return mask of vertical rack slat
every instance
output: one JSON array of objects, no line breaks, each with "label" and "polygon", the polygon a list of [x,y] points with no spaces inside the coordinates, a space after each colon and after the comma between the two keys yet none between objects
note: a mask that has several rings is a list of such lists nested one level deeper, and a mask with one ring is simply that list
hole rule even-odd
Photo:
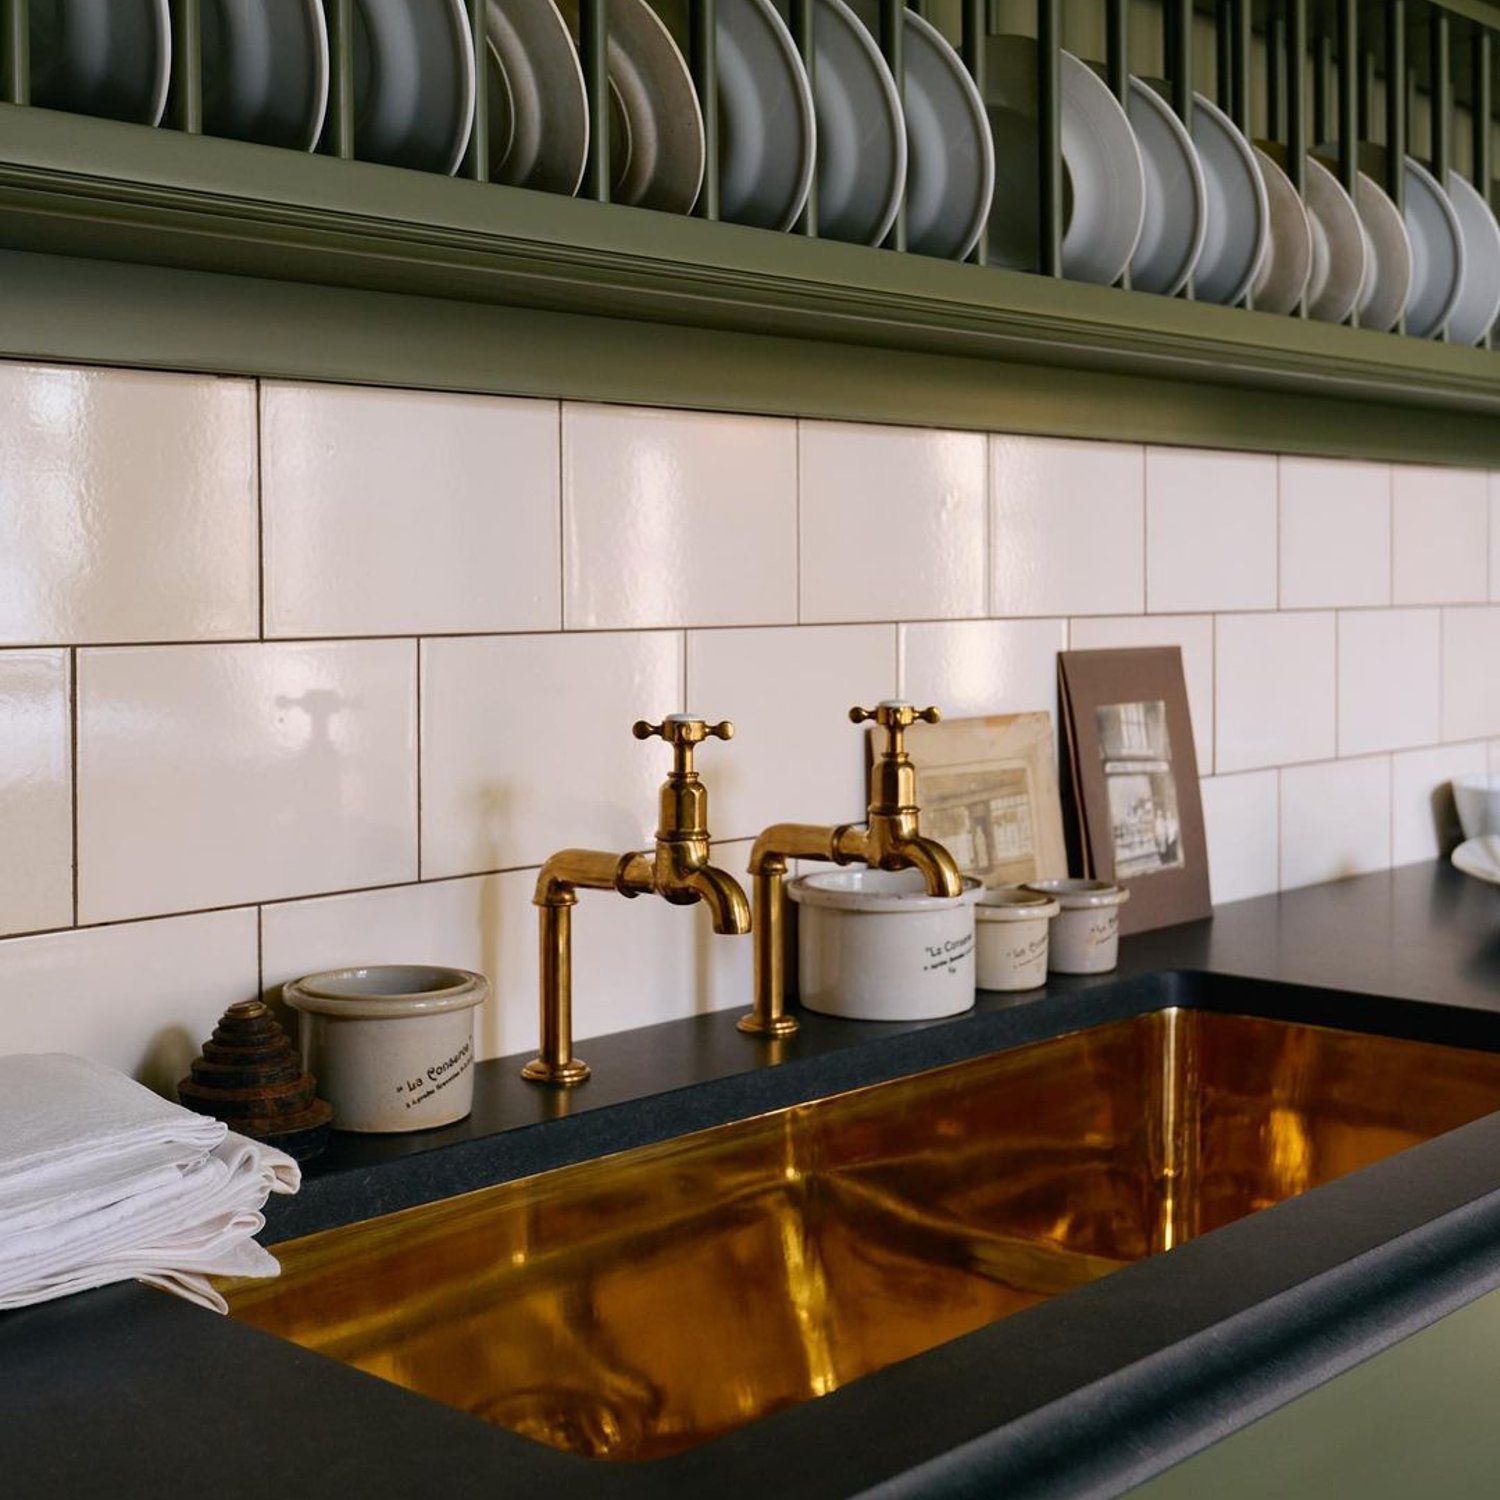
[{"label": "vertical rack slat", "polygon": [[[1130,80],[1129,57],[1129,0],[1107,0],[1105,16],[1106,28],[1106,74],[1108,85],[1123,109],[1129,111]],[[1128,264],[1116,284],[1125,289],[1131,287],[1131,273]]]},{"label": "vertical rack slat", "polygon": [[1451,163],[1453,94],[1451,72],[1451,29],[1449,14],[1437,6],[1432,6],[1429,19],[1429,81],[1431,170],[1446,191]]},{"label": "vertical rack slat", "polygon": [[[1473,31],[1471,61],[1473,142],[1471,179],[1483,199],[1494,208],[1493,193],[1494,161],[1492,123],[1494,101],[1493,96],[1492,44],[1490,32],[1477,24]],[[1491,349],[1496,347],[1496,331],[1493,327],[1485,337],[1484,346]]]},{"label": "vertical rack slat", "polygon": [[[1337,166],[1340,182],[1352,200],[1357,200],[1359,106],[1360,101],[1359,56],[1357,0],[1338,0],[1337,17],[1338,105],[1336,127],[1338,150]],[[1346,320],[1350,326],[1359,326],[1359,313],[1357,305]]]},{"label": "vertical rack slat", "polygon": [[1037,0],[1037,88],[1039,168],[1038,193],[1039,270],[1045,276],[1060,277],[1062,273],[1063,210],[1063,179],[1061,155],[1061,92],[1060,69],[1061,31],[1061,0]]},{"label": "vertical rack slat", "polygon": [[[1287,173],[1298,193],[1303,194],[1305,187],[1308,140],[1306,111],[1308,30],[1307,25],[1307,0],[1287,0],[1286,75],[1287,130],[1286,137]],[[1307,317],[1307,300],[1304,294],[1297,309],[1298,317]]]},{"label": "vertical rack slat", "polygon": [[719,219],[719,142],[720,132],[717,72],[717,0],[697,0],[691,8],[689,21],[691,68],[703,116],[705,151],[704,176],[702,189],[695,211],[697,215],[711,221]]},{"label": "vertical rack slat", "polygon": [[[897,98],[904,110],[905,88],[905,0],[879,0],[879,40],[881,49],[895,84]],[[904,184],[894,223],[885,241],[886,247],[898,251],[906,251],[907,236],[905,188]]]},{"label": "vertical rack slat", "polygon": [[1268,25],[1266,56],[1268,109],[1268,136],[1279,141],[1285,141],[1287,133],[1286,26],[1285,17],[1276,0],[1271,0],[1272,11]]},{"label": "vertical rack slat", "polygon": [[202,130],[202,37],[200,0],[173,0],[171,8],[173,126],[187,134],[200,134]]},{"label": "vertical rack slat", "polygon": [[1312,132],[1310,143],[1315,148],[1333,138],[1334,87],[1334,51],[1333,38],[1326,26],[1320,13],[1319,22],[1316,28],[1313,56],[1313,90],[1314,96]]},{"label": "vertical rack slat", "polygon": [[1376,58],[1373,50],[1366,46],[1360,52],[1358,70],[1358,139],[1362,141],[1373,140],[1375,135],[1375,112]]},{"label": "vertical rack slat", "polygon": [[332,154],[342,159],[352,158],[355,150],[353,64],[353,0],[325,0],[330,49],[330,88],[328,112],[329,146]]},{"label": "vertical rack slat", "polygon": [[1234,123],[1248,139],[1252,133],[1252,107],[1251,66],[1253,55],[1253,0],[1234,0],[1231,17],[1233,31],[1231,51],[1232,86],[1230,92],[1229,107]]},{"label": "vertical rack slat", "polygon": [[610,103],[607,66],[608,42],[608,0],[580,0],[580,57],[584,78],[588,105],[590,136],[582,196],[605,204],[610,199]]},{"label": "vertical rack slat", "polygon": [[488,182],[490,170],[489,131],[489,59],[486,16],[487,0],[467,0],[468,18],[475,59],[475,85],[474,110],[470,138],[463,169],[464,175],[476,181]]},{"label": "vertical rack slat", "polygon": [[0,18],[3,22],[4,92],[5,102],[23,105],[30,103],[30,75],[29,0],[3,0]]},{"label": "vertical rack slat", "polygon": [[1194,87],[1192,63],[1193,7],[1192,0],[1167,0],[1164,10],[1165,36],[1165,51],[1168,63],[1171,97],[1174,110],[1187,129],[1191,132]]},{"label": "vertical rack slat", "polygon": [[[963,0],[962,6],[960,43],[962,60],[974,81],[981,99],[986,98],[985,58],[985,46],[987,31],[987,0]],[[970,259],[981,266],[987,261],[987,227],[981,234]],[[1111,0],[1112,4],[1124,5],[1125,0]]]},{"label": "vertical rack slat", "polygon": [[1214,11],[1216,101],[1223,110],[1233,114],[1233,47],[1234,43],[1233,22],[1234,0],[1217,0]]},{"label": "vertical rack slat", "polygon": [[1404,206],[1404,161],[1407,140],[1406,39],[1405,0],[1386,0],[1386,70],[1386,126],[1385,131],[1387,154],[1386,190],[1399,210]]},{"label": "vertical rack slat", "polygon": [[[815,0],[791,0],[790,15],[792,33],[814,97],[816,93]],[[817,171],[815,166],[803,212],[796,227],[802,233],[810,237],[816,237],[818,230],[818,192]]]}]

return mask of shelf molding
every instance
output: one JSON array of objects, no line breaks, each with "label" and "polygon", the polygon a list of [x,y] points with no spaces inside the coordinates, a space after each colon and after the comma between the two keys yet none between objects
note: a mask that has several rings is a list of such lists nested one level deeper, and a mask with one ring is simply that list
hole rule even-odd
[{"label": "shelf molding", "polygon": [[1500,354],[846,245],[27,108],[0,105],[0,252],[8,268],[0,314],[0,355],[696,406],[1239,446],[1500,465]]}]

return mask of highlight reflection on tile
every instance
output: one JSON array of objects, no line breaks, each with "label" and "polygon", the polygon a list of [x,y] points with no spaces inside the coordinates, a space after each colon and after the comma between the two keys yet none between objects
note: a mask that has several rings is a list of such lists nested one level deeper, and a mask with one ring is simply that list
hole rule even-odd
[{"label": "highlight reflection on tile", "polygon": [[0,934],[67,926],[72,920],[71,768],[68,654],[63,650],[0,651]]}]

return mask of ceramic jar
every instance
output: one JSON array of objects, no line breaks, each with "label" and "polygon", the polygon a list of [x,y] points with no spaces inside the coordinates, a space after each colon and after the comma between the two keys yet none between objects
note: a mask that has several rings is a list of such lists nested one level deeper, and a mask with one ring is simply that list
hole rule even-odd
[{"label": "ceramic jar", "polygon": [[285,1001],[300,1013],[303,1063],[318,1081],[318,1094],[332,1105],[335,1130],[369,1133],[407,1132],[453,1123],[471,1113],[473,1092],[474,1010],[489,996],[489,983],[479,974],[452,968],[417,965],[395,965],[340,969],[313,975],[285,985]]},{"label": "ceramic jar", "polygon": [[799,991],[801,1004],[808,1009],[852,1019],[891,1021],[923,1020],[956,1014],[973,1007],[975,992],[975,906],[982,891],[978,881],[967,877],[959,897],[928,896],[922,876],[916,870],[884,871],[859,867],[810,874],[788,884],[788,894],[799,906]]},{"label": "ceramic jar", "polygon": [[1017,886],[984,891],[976,908],[976,976],[979,989],[999,991],[1019,991],[1037,988],[1045,983],[1048,966],[1050,925],[1061,909],[1057,901],[1041,893]]},{"label": "ceramic jar", "polygon": [[1056,879],[1028,882],[1025,888],[1057,900],[1061,909],[1050,931],[1049,971],[1060,974],[1096,974],[1114,969],[1118,963],[1119,909],[1129,898],[1129,890],[1106,882],[1077,879]]}]

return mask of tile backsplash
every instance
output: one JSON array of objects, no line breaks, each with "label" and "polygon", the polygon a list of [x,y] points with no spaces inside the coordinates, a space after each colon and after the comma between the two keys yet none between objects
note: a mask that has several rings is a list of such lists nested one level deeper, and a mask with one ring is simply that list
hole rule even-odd
[{"label": "tile backsplash", "polygon": [[[686,707],[737,721],[736,740],[703,753],[723,862],[738,870],[764,823],[859,816],[861,747],[847,705],[900,693],[964,715],[1053,707],[1059,649],[1180,644],[1197,738],[1215,898],[1223,902],[1435,855],[1433,791],[1454,775],[1500,765],[1500,474],[953,432],[0,363],[0,1050],[75,1049],[169,1085],[226,1004],[319,967],[357,961],[438,960],[483,969],[496,983],[479,1031],[484,1056],[526,1049],[535,1039],[534,867],[555,847],[636,847],[649,839],[664,756],[629,738],[632,720]],[[584,893],[575,934],[579,1036],[749,1001],[750,944],[711,936],[702,912]]]}]

